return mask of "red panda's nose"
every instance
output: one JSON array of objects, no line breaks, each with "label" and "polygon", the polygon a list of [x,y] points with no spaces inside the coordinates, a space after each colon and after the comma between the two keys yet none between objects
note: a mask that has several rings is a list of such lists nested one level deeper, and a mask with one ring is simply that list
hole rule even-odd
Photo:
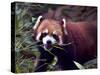
[{"label": "red panda's nose", "polygon": [[49,40],[48,39],[47,44],[51,45],[53,43]]},{"label": "red panda's nose", "polygon": [[47,49],[50,49],[52,46],[52,42],[49,40],[48,40],[46,45],[45,45]]}]

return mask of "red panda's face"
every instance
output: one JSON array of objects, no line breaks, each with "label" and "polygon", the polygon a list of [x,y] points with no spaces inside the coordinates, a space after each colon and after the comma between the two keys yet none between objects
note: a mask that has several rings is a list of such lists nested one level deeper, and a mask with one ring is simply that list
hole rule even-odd
[{"label": "red panda's face", "polygon": [[61,20],[63,21],[63,25],[59,25],[61,24],[57,21],[53,19],[46,19],[42,20],[42,22],[39,20],[43,17],[41,16],[39,16],[33,28],[36,32],[36,38],[34,38],[38,41],[42,41],[43,44],[48,46],[52,45],[56,43],[60,45],[61,44],[63,43],[63,38],[62,40],[64,33],[64,28],[62,27],[65,27],[65,23],[66,25],[65,20],[66,19]]},{"label": "red panda's face", "polygon": [[53,44],[58,43],[62,43],[62,39],[63,35],[62,29],[58,22],[54,20],[49,19],[45,19],[47,20],[42,21],[36,31],[37,32],[36,39],[38,42],[39,40],[43,42],[43,44],[47,46],[48,47]]}]

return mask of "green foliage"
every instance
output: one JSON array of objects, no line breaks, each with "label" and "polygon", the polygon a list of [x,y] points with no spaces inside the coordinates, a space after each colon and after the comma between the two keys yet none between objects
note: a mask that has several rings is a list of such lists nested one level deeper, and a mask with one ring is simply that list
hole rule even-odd
[{"label": "green foliage", "polygon": [[[15,51],[15,53],[16,57],[15,55],[16,59],[15,57],[16,65],[16,73],[21,73],[25,72],[23,73],[28,72],[33,72],[35,67],[37,63],[35,59],[31,59],[34,58],[35,55],[36,58],[38,58],[40,54],[37,48],[34,47],[36,46],[33,46],[35,42],[34,41],[32,35],[33,33],[32,32],[33,22],[34,22],[36,18],[34,17],[33,16],[34,20],[32,21],[31,20],[32,16],[28,14],[30,13],[26,12],[28,11],[28,7],[22,7],[25,5],[20,5],[19,3],[17,4],[16,5],[16,17],[15,19],[16,23],[15,21],[16,27],[16,38],[15,43],[16,41],[15,48],[16,46]],[[29,57],[27,56],[30,56],[30,54],[28,55],[25,55],[20,52],[22,51],[26,51],[26,54],[29,52],[31,53],[32,56],[33,54],[33,56]]]}]

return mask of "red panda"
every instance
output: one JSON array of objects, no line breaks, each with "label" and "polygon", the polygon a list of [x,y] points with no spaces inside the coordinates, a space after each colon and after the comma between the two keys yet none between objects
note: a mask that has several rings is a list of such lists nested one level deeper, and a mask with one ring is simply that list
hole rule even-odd
[{"label": "red panda", "polygon": [[[96,21],[89,22],[87,21],[76,22],[68,21],[64,18],[63,17],[61,21],[50,18],[47,18],[41,21],[41,19],[44,17],[40,16],[39,16],[33,28],[35,30],[36,34],[35,37],[36,35],[36,41],[41,41],[43,45],[44,49],[48,49],[51,50],[53,46],[53,44],[58,44],[60,46],[64,45],[66,46],[67,44],[67,47],[63,47],[65,51],[65,52],[61,51],[57,51],[56,48],[54,51],[50,51],[57,55],[60,60],[58,61],[61,61],[60,64],[63,68],[61,69],[77,69],[77,68],[73,63],[74,60],[82,64],[83,64],[88,61],[97,57],[97,56],[96,52],[97,53],[96,49],[97,43],[97,38],[96,40],[97,36]],[[46,59],[53,57],[48,55],[47,55]],[[66,50],[70,52],[66,54]],[[46,54],[44,52],[44,51],[42,53]],[[46,55],[42,56],[45,57],[45,56]],[[68,68],[65,67],[67,66]],[[69,45],[70,44],[72,45]]]},{"label": "red panda", "polygon": [[[51,19],[46,19],[42,21],[42,22],[37,25],[37,28],[34,27],[34,28],[36,31],[36,40],[40,40],[41,36],[43,33],[47,33],[48,36],[53,37],[53,35],[56,35],[56,40],[54,37],[55,41],[52,41],[56,43],[63,44],[67,42],[65,41],[71,40],[73,43],[75,51],[74,52],[76,53],[74,53],[76,57],[74,57],[79,59],[77,60],[82,60],[84,63],[85,57],[87,61],[90,57],[91,59],[95,57],[96,57],[96,27],[95,23],[91,22],[92,23],[86,22],[73,22],[69,21],[71,22],[66,22],[66,21],[63,17],[62,23],[63,21],[63,25],[60,25],[58,21]],[[45,41],[49,39],[48,38],[46,39],[45,40]],[[53,39],[52,37],[51,42]],[[70,38],[67,38],[68,37]],[[46,45],[46,42],[45,43]]]}]

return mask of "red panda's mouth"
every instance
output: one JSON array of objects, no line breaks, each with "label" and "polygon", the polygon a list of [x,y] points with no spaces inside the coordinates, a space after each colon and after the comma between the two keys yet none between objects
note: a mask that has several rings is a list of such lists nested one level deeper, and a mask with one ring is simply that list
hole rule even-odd
[{"label": "red panda's mouth", "polygon": [[47,44],[44,46],[48,49],[51,49],[53,46],[51,44]]},{"label": "red panda's mouth", "polygon": [[51,36],[47,35],[47,36],[42,39],[44,40],[42,40],[45,47],[45,48],[49,49],[52,48],[53,44],[57,43],[56,42],[56,40]]}]

